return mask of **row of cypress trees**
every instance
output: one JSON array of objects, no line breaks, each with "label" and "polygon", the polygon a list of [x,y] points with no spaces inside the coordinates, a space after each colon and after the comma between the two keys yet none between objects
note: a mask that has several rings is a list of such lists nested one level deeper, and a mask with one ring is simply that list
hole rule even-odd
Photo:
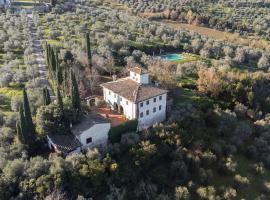
[{"label": "row of cypress trees", "polygon": [[[61,66],[57,50],[53,48],[48,44],[45,44],[46,60],[48,68],[49,73],[49,77],[55,89],[54,90],[56,94],[57,102],[61,110],[65,109],[63,107],[63,103],[61,91],[65,96],[69,96],[71,99],[72,104],[72,108],[75,110],[78,115],[81,111],[80,94],[78,84],[74,73],[71,69],[70,72],[70,76],[66,75],[66,68],[64,74]],[[69,91],[64,91],[63,86],[67,82],[69,82]],[[44,91],[44,104],[48,105],[49,104],[47,100],[46,91]],[[70,59],[71,63],[74,59]],[[64,79],[68,79],[69,80],[64,80]],[[70,57],[72,56],[67,56]]]},{"label": "row of cypress trees", "polygon": [[46,61],[48,68],[49,74],[49,78],[52,80],[56,80],[56,82],[59,86],[60,85],[63,83],[63,79],[62,68],[61,68],[58,54],[57,50],[53,48],[49,45],[46,42],[45,47],[46,57]]},{"label": "row of cypress trees", "polygon": [[[61,63],[59,58],[57,49],[53,48],[53,47],[46,43],[45,45],[46,59],[47,64],[49,73],[49,79],[51,80],[51,84],[53,84],[54,91],[56,95],[57,104],[62,111],[64,110],[63,99],[62,95],[71,99],[72,108],[76,113],[77,118],[80,116],[81,110],[80,92],[76,78],[71,66],[72,66],[74,59],[72,53],[69,51],[67,51],[64,57],[64,63],[60,64]],[[91,71],[92,67],[92,55],[91,51],[90,36],[88,32],[85,36],[86,52],[88,61],[88,65]],[[43,92],[44,105],[49,105],[51,101],[50,100],[50,96],[47,88],[45,88]]]},{"label": "row of cypress trees", "polygon": [[[31,113],[28,96],[25,88],[23,91],[23,102],[21,106],[20,104],[19,111],[19,117],[16,126],[17,131],[18,139],[21,143],[29,146],[34,144],[37,139],[37,137]],[[48,65],[49,77],[54,85],[57,101],[58,107],[59,105],[60,110],[64,111],[64,106],[61,91],[61,87],[63,83],[68,76],[63,76],[63,74],[57,50],[52,47],[46,43],[45,45],[46,59],[47,67]],[[78,84],[74,73],[71,69],[70,74],[70,96],[72,104],[72,107],[78,115],[81,111],[81,107],[80,94]],[[86,47],[88,60],[88,64],[91,70],[92,62],[91,64],[92,59],[90,41],[89,32],[86,35]],[[45,106],[50,105],[51,101],[50,92],[46,86],[43,90],[43,105]],[[72,57],[71,62],[73,62],[73,55],[69,52],[71,54],[66,57]]]}]

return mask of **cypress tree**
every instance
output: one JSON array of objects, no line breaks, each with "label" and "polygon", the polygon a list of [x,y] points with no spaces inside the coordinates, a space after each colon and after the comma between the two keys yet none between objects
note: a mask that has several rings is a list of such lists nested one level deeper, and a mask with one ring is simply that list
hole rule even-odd
[{"label": "cypress tree", "polygon": [[63,108],[64,109],[62,97],[59,87],[57,87],[57,96],[56,94],[57,98],[57,103],[61,111],[62,112],[63,112]]},{"label": "cypress tree", "polygon": [[53,74],[56,70],[57,60],[57,59],[56,55],[53,49],[51,49],[51,56],[50,54],[51,58],[51,68]]},{"label": "cypress tree", "polygon": [[25,89],[23,91],[23,107],[25,122],[27,130],[28,135],[27,139],[28,138],[30,144],[34,142],[36,139],[36,137],[34,125],[32,119],[29,103],[27,93]]},{"label": "cypress tree", "polygon": [[46,63],[48,67],[49,61],[49,47],[46,41],[45,45],[45,49],[46,59]]},{"label": "cypress tree", "polygon": [[72,102],[72,106],[75,111],[76,109],[76,111],[78,114],[81,110],[80,100],[80,96],[78,86],[75,75],[72,71],[71,74],[72,72],[71,76],[72,82],[71,93],[72,99],[71,97]]},{"label": "cypress tree", "polygon": [[46,90],[47,104],[49,105],[51,103],[51,99],[49,91],[47,87],[45,88]]},{"label": "cypress tree", "polygon": [[43,105],[45,105],[45,106],[50,104],[51,102],[49,91],[46,86],[44,89],[43,87]]},{"label": "cypress tree", "polygon": [[86,35],[86,46],[87,50],[86,48],[87,54],[89,67],[91,68],[92,66],[92,56],[91,51],[90,36],[88,32]]},{"label": "cypress tree", "polygon": [[49,105],[47,103],[47,99],[46,88],[43,88],[43,105],[46,105],[44,106]]},{"label": "cypress tree", "polygon": [[56,59],[57,57],[56,62],[56,76],[58,85],[61,86],[63,81],[63,78],[62,71],[61,67],[59,63],[58,54],[56,54]]},{"label": "cypress tree", "polygon": [[27,129],[25,119],[24,112],[22,106],[20,106],[19,111],[19,118],[16,124],[17,133],[18,139],[22,144],[24,144],[28,141],[26,141],[27,135]]}]

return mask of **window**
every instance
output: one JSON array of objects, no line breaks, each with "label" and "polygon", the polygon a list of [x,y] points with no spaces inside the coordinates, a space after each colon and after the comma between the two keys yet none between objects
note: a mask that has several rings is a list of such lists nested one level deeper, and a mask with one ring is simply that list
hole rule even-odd
[{"label": "window", "polygon": [[159,107],[159,110],[163,109],[162,108],[161,104]]},{"label": "window", "polygon": [[146,103],[146,105],[149,105],[149,100],[147,100]]},{"label": "window", "polygon": [[159,100],[162,100],[162,96],[159,96]]},{"label": "window", "polygon": [[114,98],[116,98],[116,94],[114,94]]},{"label": "window", "polygon": [[86,142],[87,144],[92,143],[92,137],[90,137],[86,139]]},{"label": "window", "polygon": [[109,90],[109,95],[111,95],[111,92]]},{"label": "window", "polygon": [[153,113],[157,112],[156,111],[156,107],[153,108]]},{"label": "window", "polygon": [[119,100],[120,100],[121,103],[122,99],[121,96]]},{"label": "window", "polygon": [[153,101],[156,102],[156,98],[154,98]]},{"label": "window", "polygon": [[140,107],[143,107],[143,102],[141,102],[140,105]]},{"label": "window", "polygon": [[143,112],[140,113],[140,118],[143,118]]},{"label": "window", "polygon": [[126,101],[126,105],[128,105],[128,101]]},{"label": "window", "polygon": [[146,115],[149,115],[149,110],[147,110],[146,113]]}]

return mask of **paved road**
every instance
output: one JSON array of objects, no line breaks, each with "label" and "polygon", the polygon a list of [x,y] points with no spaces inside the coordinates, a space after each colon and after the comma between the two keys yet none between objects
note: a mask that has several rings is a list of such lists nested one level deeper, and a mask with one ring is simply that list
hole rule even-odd
[{"label": "paved road", "polygon": [[38,65],[39,77],[44,85],[45,88],[46,86],[49,90],[51,98],[54,99],[55,97],[51,94],[53,94],[50,86],[48,80],[48,73],[46,64],[40,39],[37,34],[37,30],[34,24],[33,20],[33,16],[32,14],[28,14],[28,22],[30,26],[31,36],[32,38],[34,55],[36,59],[36,61]]}]

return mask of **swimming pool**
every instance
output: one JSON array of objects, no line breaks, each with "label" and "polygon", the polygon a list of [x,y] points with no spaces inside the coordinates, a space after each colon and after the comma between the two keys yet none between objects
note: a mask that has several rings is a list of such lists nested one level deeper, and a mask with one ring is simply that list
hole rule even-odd
[{"label": "swimming pool", "polygon": [[182,60],[184,58],[183,55],[179,54],[175,54],[177,53],[173,54],[169,54],[161,55],[160,58],[164,60],[173,62]]}]

